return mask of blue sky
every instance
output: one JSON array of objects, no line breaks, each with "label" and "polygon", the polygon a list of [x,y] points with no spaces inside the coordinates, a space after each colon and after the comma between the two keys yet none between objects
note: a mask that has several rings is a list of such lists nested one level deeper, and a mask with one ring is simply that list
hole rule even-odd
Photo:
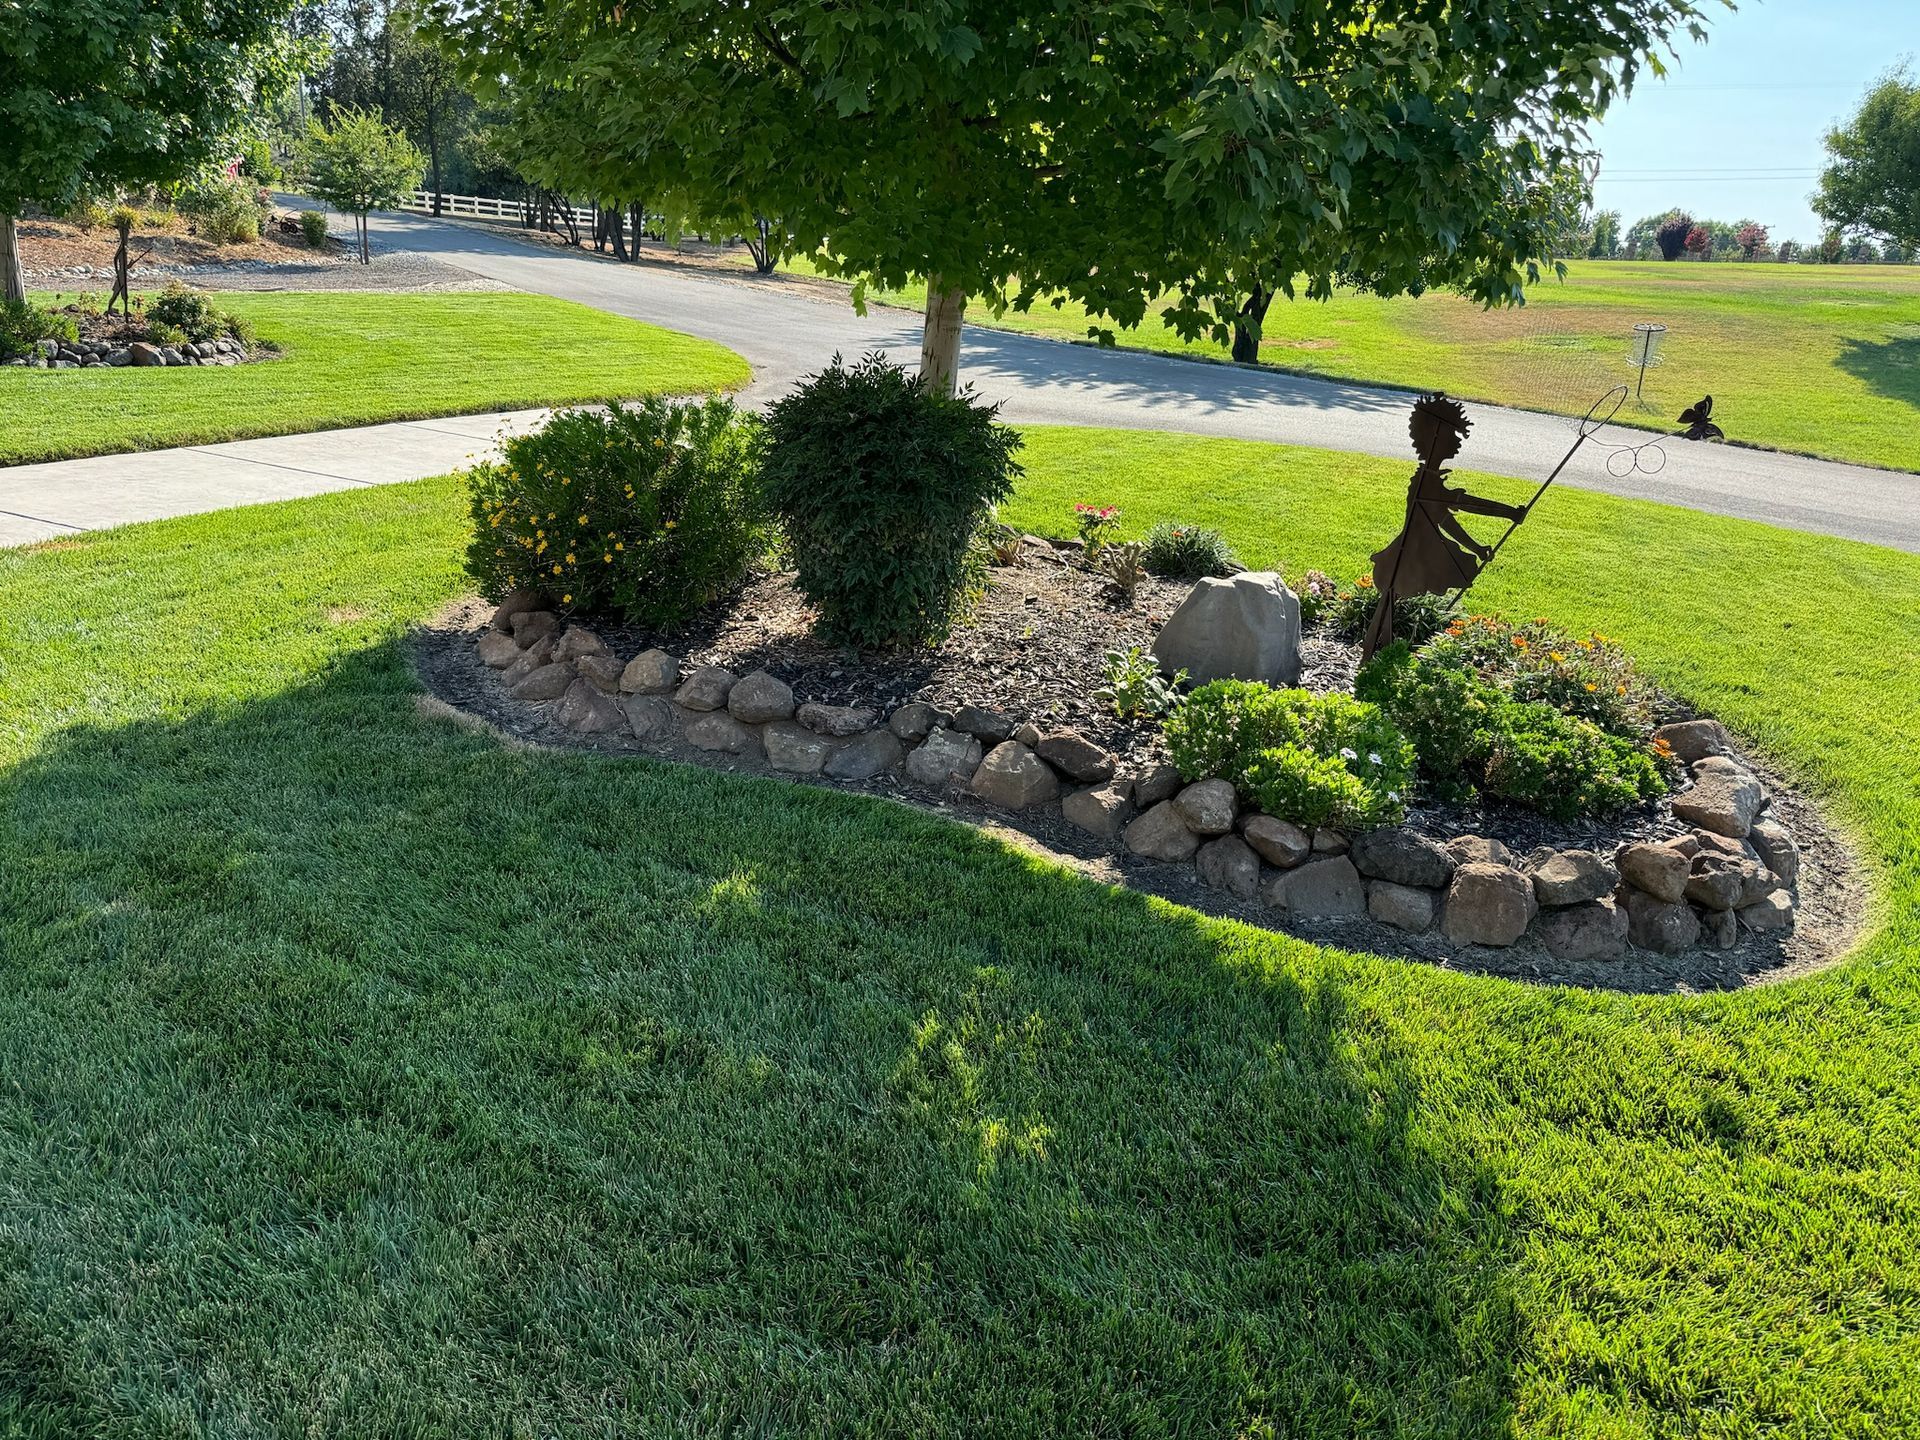
[{"label": "blue sky", "polygon": [[1759,220],[1778,238],[1815,239],[1822,228],[1806,202],[1824,158],[1821,136],[1853,111],[1869,83],[1900,59],[1920,53],[1920,0],[1741,0],[1735,12],[1714,6],[1706,44],[1685,39],[1665,81],[1645,77],[1630,98],[1616,105],[1594,134],[1603,157],[1596,204],[1621,211],[1626,222],[1679,205],[1698,217]]}]

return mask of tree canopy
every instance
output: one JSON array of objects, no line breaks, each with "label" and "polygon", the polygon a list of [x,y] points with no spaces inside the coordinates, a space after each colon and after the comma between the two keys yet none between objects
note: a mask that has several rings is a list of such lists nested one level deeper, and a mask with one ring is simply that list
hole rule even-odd
[{"label": "tree canopy", "polygon": [[369,259],[366,229],[367,214],[373,209],[397,207],[420,182],[427,160],[399,127],[386,125],[376,114],[342,109],[330,125],[312,122],[307,147],[308,187],[314,195],[355,218],[359,252],[363,263]]},{"label": "tree canopy", "polygon": [[703,214],[744,206],[780,219],[789,252],[818,253],[844,274],[893,286],[924,275],[932,293],[1020,305],[1063,294],[1119,325],[1139,322],[1153,297],[1174,290],[1176,324],[1231,323],[1255,283],[1322,296],[1343,281],[1389,294],[1447,285],[1492,303],[1518,298],[1532,260],[1550,255],[1592,121],[1680,30],[1702,35],[1702,0],[1390,0],[1360,9],[1338,0],[1039,0],[932,0],[910,6],[539,0],[510,7],[437,0],[434,9],[476,84],[522,88],[574,129],[593,162],[579,178],[549,172],[546,182],[605,193],[678,194]]},{"label": "tree canopy", "polygon": [[240,153],[236,130],[260,89],[289,79],[289,51],[282,25],[297,0],[6,0],[0,8],[0,153],[0,291],[15,297],[21,285],[11,223],[28,205],[59,210],[85,190],[170,183]]},{"label": "tree canopy", "polygon": [[1920,246],[1920,87],[1903,70],[1885,76],[1870,89],[1852,120],[1828,133],[1824,141],[1832,160],[1823,172],[1813,208],[1827,223],[1849,234],[1868,233],[1894,243],[1904,252]]}]

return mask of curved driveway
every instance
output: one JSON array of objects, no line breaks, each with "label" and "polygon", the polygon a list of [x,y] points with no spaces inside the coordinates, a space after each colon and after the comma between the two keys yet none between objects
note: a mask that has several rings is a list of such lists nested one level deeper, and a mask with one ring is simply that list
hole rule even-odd
[{"label": "curved driveway", "polygon": [[[962,377],[1014,421],[1159,429],[1324,447],[1408,460],[1406,393],[1119,349],[1103,349],[969,325],[965,333]],[[626,266],[586,253],[534,246],[485,226],[397,214],[374,217],[378,239],[521,289],[558,296],[718,341],[742,354],[756,371],[748,400],[765,401],[839,352],[851,356],[876,348],[917,364],[919,317],[877,306],[865,317],[816,288],[742,274],[739,280],[660,266]],[[1920,552],[1920,476],[1763,451],[1669,439],[1659,474],[1610,475],[1604,450],[1588,445],[1562,475],[1565,483]],[[1473,403],[1474,431],[1460,460],[1464,467],[1526,478],[1544,478],[1574,438],[1569,420]],[[1646,432],[1609,428],[1600,438],[1624,445],[1648,440]],[[1916,463],[1920,463],[1920,415],[1916,415]]]}]

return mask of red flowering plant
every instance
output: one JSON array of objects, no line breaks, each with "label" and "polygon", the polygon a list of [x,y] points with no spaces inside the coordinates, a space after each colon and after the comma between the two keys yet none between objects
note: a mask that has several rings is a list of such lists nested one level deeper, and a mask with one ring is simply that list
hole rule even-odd
[{"label": "red flowering plant", "polygon": [[1073,509],[1077,527],[1086,559],[1093,560],[1097,558],[1101,550],[1113,542],[1117,535],[1121,519],[1120,507],[1111,505],[1099,506],[1075,502]]}]

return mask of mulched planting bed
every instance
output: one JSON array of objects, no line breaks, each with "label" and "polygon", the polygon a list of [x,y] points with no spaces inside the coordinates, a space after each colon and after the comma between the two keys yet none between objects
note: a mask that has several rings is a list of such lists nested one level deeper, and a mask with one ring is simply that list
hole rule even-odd
[{"label": "mulched planting bed", "polygon": [[[969,822],[1061,860],[1093,878],[1153,893],[1199,910],[1337,946],[1525,980],[1647,992],[1722,990],[1803,973],[1843,954],[1864,920],[1865,896],[1852,851],[1806,800],[1764,767],[1742,757],[1771,793],[1768,813],[1788,826],[1802,855],[1791,931],[1741,934],[1733,947],[1662,954],[1634,947],[1621,958],[1587,961],[1556,959],[1530,933],[1506,947],[1455,943],[1436,927],[1413,934],[1370,918],[1309,919],[1202,884],[1194,864],[1147,859],[1066,819],[1057,801],[1014,812],[991,805],[962,787],[917,785],[898,767],[864,781],[778,774],[758,756],[735,757],[690,745],[681,733],[643,743],[625,730],[587,735],[561,724],[557,702],[520,700],[475,653],[493,608],[478,599],[458,604],[415,636],[416,667],[431,696],[507,737],[528,743],[651,756],[887,796]],[[796,701],[872,709],[881,720],[907,702],[924,701],[943,711],[981,705],[1045,731],[1071,729],[1115,755],[1122,775],[1147,775],[1166,760],[1158,721],[1122,721],[1094,693],[1104,681],[1103,652],[1148,645],[1191,587],[1149,578],[1130,606],[1069,547],[1031,540],[1018,567],[994,569],[974,611],[936,651],[861,656],[812,635],[813,612],[785,575],[760,576],[674,633],[582,620],[622,662],[656,647],[679,659],[682,676],[701,666],[721,666],[741,677],[761,669],[790,686]],[[1460,836],[1486,836],[1521,856],[1542,846],[1612,854],[1625,843],[1666,841],[1695,832],[1674,815],[1670,797],[1604,821],[1558,822],[1499,802],[1410,808],[1404,827],[1441,842]],[[1319,626],[1302,636],[1303,687],[1350,690],[1359,648]]]}]

